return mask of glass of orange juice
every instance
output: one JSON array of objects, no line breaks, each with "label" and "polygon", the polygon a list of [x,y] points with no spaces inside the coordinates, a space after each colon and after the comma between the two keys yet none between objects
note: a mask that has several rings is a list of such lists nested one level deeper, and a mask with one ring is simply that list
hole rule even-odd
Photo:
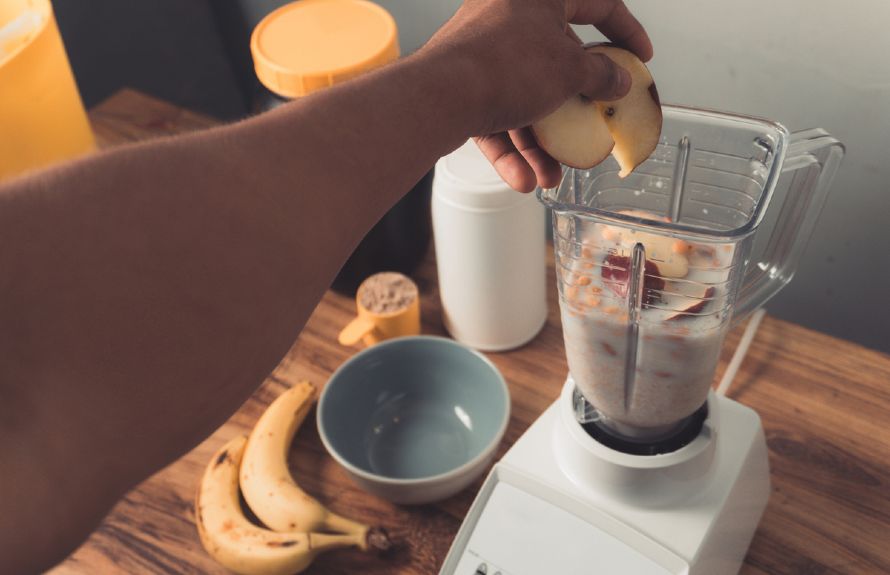
[{"label": "glass of orange juice", "polygon": [[0,106],[0,181],[34,168],[79,155],[94,149],[95,143],[73,76],[49,0],[1,0],[0,5]]}]

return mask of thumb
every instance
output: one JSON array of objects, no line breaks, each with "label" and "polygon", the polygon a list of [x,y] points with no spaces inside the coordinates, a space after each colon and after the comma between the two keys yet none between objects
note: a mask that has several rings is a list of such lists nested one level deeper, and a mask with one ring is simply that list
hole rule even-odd
[{"label": "thumb", "polygon": [[576,92],[581,94],[590,99],[600,101],[617,100],[628,93],[631,83],[630,73],[603,54],[595,53],[590,53],[582,49],[579,64],[575,69],[579,71],[577,79],[578,84]]}]

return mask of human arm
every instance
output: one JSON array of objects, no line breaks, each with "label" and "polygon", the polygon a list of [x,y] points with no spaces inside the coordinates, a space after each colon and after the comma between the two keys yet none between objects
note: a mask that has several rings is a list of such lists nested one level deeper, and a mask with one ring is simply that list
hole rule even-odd
[{"label": "human arm", "polygon": [[243,122],[183,137],[125,147],[12,182],[0,189],[0,532],[0,572],[31,572],[50,566],[78,545],[123,492],[200,442],[249,396],[289,348],[343,261],[368,229],[436,160],[467,138],[525,125],[577,92],[617,95],[608,62],[585,55],[577,45],[565,43],[565,4],[555,1],[525,2],[469,2],[422,51],[386,68]]}]

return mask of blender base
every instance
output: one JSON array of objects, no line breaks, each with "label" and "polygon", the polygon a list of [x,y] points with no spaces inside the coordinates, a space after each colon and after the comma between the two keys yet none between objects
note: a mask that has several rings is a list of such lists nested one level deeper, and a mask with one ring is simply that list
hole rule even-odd
[{"label": "blender base", "polygon": [[709,394],[708,415],[697,438],[679,450],[661,455],[633,455],[610,449],[590,437],[575,420],[572,408],[573,381],[569,377],[559,399],[551,405],[492,469],[464,520],[441,569],[440,574],[536,575],[544,573],[617,573],[710,575],[737,574],[768,499],[770,490],[767,451],[759,416],[752,410],[726,397]]}]

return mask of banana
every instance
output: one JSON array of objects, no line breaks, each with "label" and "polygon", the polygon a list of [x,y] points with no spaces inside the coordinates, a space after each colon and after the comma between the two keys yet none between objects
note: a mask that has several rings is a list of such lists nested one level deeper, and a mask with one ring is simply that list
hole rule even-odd
[{"label": "banana", "polygon": [[366,549],[368,545],[364,534],[339,535],[297,532],[278,533],[256,526],[248,521],[242,511],[238,496],[238,472],[247,440],[246,436],[239,436],[229,442],[216,452],[204,472],[195,503],[196,521],[201,541],[206,551],[224,566],[234,572],[244,575],[285,575],[299,572],[305,569],[319,553],[332,549],[353,546]]},{"label": "banana", "polygon": [[368,533],[368,526],[345,518],[331,512],[300,488],[294,480],[287,465],[287,456],[295,434],[311,408],[315,397],[315,386],[307,381],[301,381],[279,396],[268,408],[258,421],[249,437],[240,471],[240,486],[245,499],[251,509],[266,526],[276,531],[324,531],[359,535],[364,540]]}]

